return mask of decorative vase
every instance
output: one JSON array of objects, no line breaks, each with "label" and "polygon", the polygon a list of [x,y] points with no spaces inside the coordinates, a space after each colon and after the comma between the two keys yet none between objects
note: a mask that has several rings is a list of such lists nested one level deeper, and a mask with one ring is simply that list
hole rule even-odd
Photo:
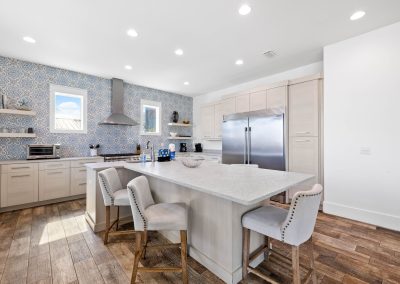
[{"label": "decorative vase", "polygon": [[90,156],[95,157],[93,156],[97,156],[97,149],[90,149]]},{"label": "decorative vase", "polygon": [[173,111],[172,116],[171,114],[171,118],[172,122],[177,123],[179,119],[179,115],[177,111]]}]

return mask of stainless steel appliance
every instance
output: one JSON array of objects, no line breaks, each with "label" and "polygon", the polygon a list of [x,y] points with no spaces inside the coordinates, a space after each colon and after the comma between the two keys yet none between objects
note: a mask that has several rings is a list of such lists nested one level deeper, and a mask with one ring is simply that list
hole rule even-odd
[{"label": "stainless steel appliance", "polygon": [[27,158],[28,160],[41,159],[59,159],[60,157],[60,144],[31,144],[27,146]]},{"label": "stainless steel appliance", "polygon": [[261,168],[286,171],[285,160],[284,133],[284,114],[264,111],[251,112],[224,116],[222,131],[222,163],[227,164],[256,164]]},{"label": "stainless steel appliance", "polygon": [[125,161],[135,161],[139,162],[140,160],[140,155],[135,153],[122,153],[118,154],[100,154],[102,155],[99,155],[103,157],[105,162]]}]

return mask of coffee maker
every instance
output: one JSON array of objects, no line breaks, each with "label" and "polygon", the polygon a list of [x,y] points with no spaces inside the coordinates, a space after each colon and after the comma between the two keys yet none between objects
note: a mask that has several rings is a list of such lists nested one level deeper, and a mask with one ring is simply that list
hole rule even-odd
[{"label": "coffee maker", "polygon": [[180,152],[187,152],[187,143],[180,143]]}]

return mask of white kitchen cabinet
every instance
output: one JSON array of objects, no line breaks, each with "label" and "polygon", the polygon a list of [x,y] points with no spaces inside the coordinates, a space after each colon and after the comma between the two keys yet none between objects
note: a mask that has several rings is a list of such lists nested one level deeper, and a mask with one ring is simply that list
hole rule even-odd
[{"label": "white kitchen cabinet", "polygon": [[240,94],[242,95],[238,95],[235,97],[236,101],[236,113],[248,112],[250,109],[250,95],[248,94]]},{"label": "white kitchen cabinet", "polygon": [[1,182],[0,186],[1,192],[1,207],[5,207],[23,204],[30,203],[38,201],[38,165],[33,163],[28,164],[3,165],[1,168]]},{"label": "white kitchen cabinet", "polygon": [[222,102],[221,102],[214,105],[214,137],[217,138],[221,139],[222,137],[222,126],[224,111],[224,107]]},{"label": "white kitchen cabinet", "polygon": [[289,136],[319,136],[319,80],[312,80],[288,86],[289,88]]},{"label": "white kitchen cabinet", "polygon": [[39,201],[54,199],[64,197],[70,196],[70,168],[62,168],[58,169],[46,170],[39,171]]},{"label": "white kitchen cabinet", "polygon": [[289,171],[310,174],[314,175],[316,177],[311,180],[298,186],[291,188],[289,192],[289,197],[292,197],[294,193],[300,190],[309,190],[311,186],[320,181],[320,160],[319,141],[319,137],[289,137]]},{"label": "white kitchen cabinet", "polygon": [[236,113],[236,99],[235,97],[232,97],[224,99],[220,102],[222,102],[223,108],[223,115],[228,115]]},{"label": "white kitchen cabinet", "polygon": [[78,168],[71,168],[71,175],[70,179],[71,191],[71,195],[75,195],[84,194],[86,193],[86,167],[82,167]]},{"label": "white kitchen cabinet", "polygon": [[214,118],[214,105],[206,105],[201,108],[201,127],[202,137],[205,139],[209,139],[214,138],[214,127],[215,123]]},{"label": "white kitchen cabinet", "polygon": [[268,89],[266,92],[266,104],[268,109],[281,109],[285,110],[286,106],[287,96],[287,86],[280,86],[282,87],[271,88],[273,89]]},{"label": "white kitchen cabinet", "polygon": [[68,161],[53,161],[51,162],[47,162],[39,163],[39,170],[49,170],[58,169],[62,169],[66,168],[70,166],[70,162]]},{"label": "white kitchen cabinet", "polygon": [[249,94],[249,107],[250,111],[265,110],[267,107],[267,101],[266,94],[266,90],[261,90],[263,91],[260,91],[252,93]]}]

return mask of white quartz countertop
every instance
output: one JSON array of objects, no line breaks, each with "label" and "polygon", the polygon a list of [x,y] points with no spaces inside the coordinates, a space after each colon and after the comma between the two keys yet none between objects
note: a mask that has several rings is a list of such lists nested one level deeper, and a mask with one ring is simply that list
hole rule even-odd
[{"label": "white quartz countertop", "polygon": [[48,159],[28,160],[0,160],[0,165],[16,164],[25,163],[41,163],[50,162],[65,161],[84,160],[95,160],[104,159],[100,156],[91,156],[87,157],[69,157],[57,159]]},{"label": "white quartz countertop", "polygon": [[[127,163],[123,162],[109,163],[104,163],[106,167],[124,167],[130,170],[189,188],[245,205],[252,205],[262,201],[282,192],[291,187],[312,178],[312,175],[261,169],[253,167],[232,166],[204,161],[198,168],[187,168],[178,160],[169,162],[141,163]],[[88,167],[99,167],[102,163],[98,163],[92,166],[89,163]]]}]

